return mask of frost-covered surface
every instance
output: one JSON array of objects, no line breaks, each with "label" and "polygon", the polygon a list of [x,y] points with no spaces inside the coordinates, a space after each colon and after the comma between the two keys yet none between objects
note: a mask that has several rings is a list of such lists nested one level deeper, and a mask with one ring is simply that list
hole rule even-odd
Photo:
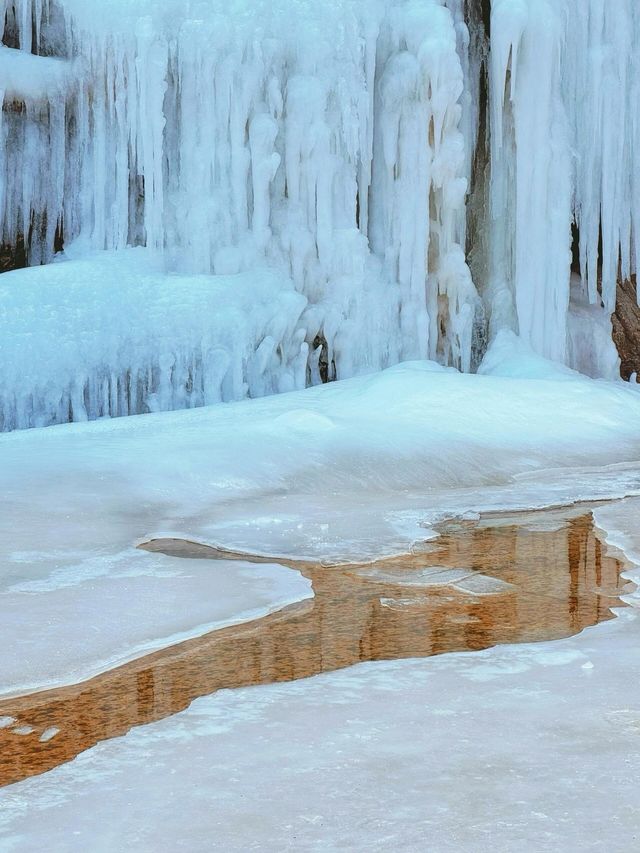
[{"label": "frost-covered surface", "polygon": [[43,267],[5,274],[0,280],[0,431],[121,415],[186,408],[304,388],[307,378],[307,350],[301,319],[308,301],[295,290],[290,279],[266,269],[226,276],[165,276],[155,256],[140,248],[122,252],[100,253]]},{"label": "frost-covered surface", "polygon": [[[566,641],[496,648],[480,653],[455,654],[418,661],[368,664],[294,683],[222,692],[196,701],[188,711],[93,748],[70,764],[0,792],[0,837],[10,853],[44,849],[55,851],[148,851],[185,846],[198,853],[215,846],[228,851],[334,850],[463,851],[608,851],[623,853],[638,848],[640,800],[640,663],[636,649],[640,640],[639,611],[624,610],[619,618]],[[617,527],[639,554],[637,501]],[[640,567],[629,574],[640,582]]]},{"label": "frost-covered surface", "polygon": [[502,336],[487,357],[484,376],[463,375],[431,363],[406,364],[380,374],[284,395],[189,411],[7,433],[0,436],[0,649],[0,690],[9,691],[72,679],[180,635],[201,633],[208,626],[307,595],[307,582],[283,569],[252,569],[136,553],[133,544],[147,537],[177,535],[248,551],[340,561],[358,561],[409,550],[413,542],[434,536],[430,526],[444,516],[487,509],[532,507],[575,500],[640,494],[640,396],[624,385],[590,380],[517,351],[508,336]]},{"label": "frost-covered surface", "polygon": [[28,101],[51,99],[57,96],[63,96],[74,80],[74,70],[71,63],[61,59],[44,57],[36,57],[29,53],[0,45],[0,89],[6,99],[24,99]]},{"label": "frost-covered surface", "polygon": [[[640,10],[637,3],[596,0],[493,0],[492,5],[492,193],[495,224],[491,289],[493,324],[517,323],[521,335],[541,354],[561,361],[576,357],[576,348],[567,354],[567,320],[570,297],[572,226],[574,218],[578,229],[582,300],[601,307],[601,323],[607,323],[615,306],[618,274],[627,279],[637,268],[640,243],[640,150],[638,138],[640,75],[634,48],[640,37]],[[592,350],[602,350],[604,340],[596,333],[591,341]],[[588,371],[592,357],[588,352],[585,367]],[[583,335],[591,327],[586,317]],[[575,343],[575,314],[571,332]]]}]

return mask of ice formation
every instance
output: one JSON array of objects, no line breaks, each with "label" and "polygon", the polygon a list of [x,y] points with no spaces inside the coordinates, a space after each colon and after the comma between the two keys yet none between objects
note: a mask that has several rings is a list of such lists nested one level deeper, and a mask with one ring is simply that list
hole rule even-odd
[{"label": "ice formation", "polygon": [[[597,377],[615,378],[619,365],[609,330],[618,277],[634,274],[640,229],[636,103],[640,77],[631,51],[640,18],[631,0],[493,0],[490,46],[479,4],[453,0],[154,0],[0,0],[5,25],[0,57],[0,94],[4,102],[0,140],[0,246],[21,249],[30,265],[49,264],[56,251],[120,253],[121,259],[79,288],[73,266],[56,266],[31,285],[28,271],[5,282],[0,299],[1,429],[152,410],[268,393],[387,367],[403,359],[430,358],[465,371],[476,369],[488,342],[504,327],[518,332],[535,351]],[[85,377],[54,370],[54,359],[30,337],[42,326],[53,329],[58,321],[61,345],[69,354],[93,334],[96,346]],[[157,275],[166,324],[144,323],[150,284],[136,262],[124,272],[131,248],[143,246]],[[210,300],[192,299],[193,321],[182,316],[178,340],[172,340],[172,298],[181,313],[189,277]],[[256,281],[256,307],[241,330],[233,318],[246,309],[251,277]],[[260,314],[267,274],[273,284],[273,307]],[[163,362],[170,390],[158,396],[156,375]],[[571,290],[573,220],[579,284]],[[85,323],[88,313],[111,318],[100,329]],[[27,309],[28,293],[48,290],[47,298]],[[119,322],[111,308],[128,281]],[[70,302],[65,275],[74,283],[77,311]],[[21,321],[31,315],[31,333]]]},{"label": "ice formation", "polygon": [[[638,144],[640,73],[634,50],[640,36],[640,11],[634,0],[596,0],[493,0],[491,36],[492,179],[494,230],[499,234],[493,243],[491,294],[498,312],[497,324],[503,323],[513,294],[519,333],[544,356],[564,362],[576,357],[576,335],[567,337],[567,319],[570,314],[570,272],[572,264],[572,228],[580,276],[577,301],[601,307],[602,319],[607,323],[616,306],[616,288],[619,277],[628,278],[637,270],[640,247],[640,148]],[[596,333],[591,341],[592,350],[605,344]],[[591,359],[610,361],[605,353]]]},{"label": "ice formation", "polygon": [[45,426],[66,421],[84,421],[99,417],[188,408],[304,388],[307,375],[307,346],[299,323],[307,303],[289,279],[266,269],[230,276],[166,276],[154,255],[142,247],[119,252],[102,252],[38,268],[7,273],[0,280],[0,351],[3,380],[0,384],[0,431]]}]

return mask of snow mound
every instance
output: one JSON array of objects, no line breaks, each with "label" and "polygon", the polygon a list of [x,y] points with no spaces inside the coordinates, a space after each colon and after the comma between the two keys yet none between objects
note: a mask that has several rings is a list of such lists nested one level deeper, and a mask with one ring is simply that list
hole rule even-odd
[{"label": "snow mound", "polygon": [[307,379],[307,346],[300,320],[308,301],[294,289],[290,279],[266,269],[229,276],[164,276],[155,258],[143,248],[103,254],[2,275],[0,282],[0,431],[91,419],[192,407],[303,388]]},{"label": "snow mound", "polygon": [[[431,364],[411,363],[378,374],[291,393],[199,409],[0,434],[0,608],[0,689],[11,691],[75,677],[234,618],[308,595],[308,583],[291,571],[148,555],[131,547],[144,539],[181,537],[249,553],[301,557],[332,562],[360,562],[411,551],[413,543],[434,539],[433,526],[448,516],[493,509],[534,507],[597,498],[640,494],[640,395],[621,385],[570,375],[548,380],[466,375]],[[438,559],[425,555],[425,566]]]}]

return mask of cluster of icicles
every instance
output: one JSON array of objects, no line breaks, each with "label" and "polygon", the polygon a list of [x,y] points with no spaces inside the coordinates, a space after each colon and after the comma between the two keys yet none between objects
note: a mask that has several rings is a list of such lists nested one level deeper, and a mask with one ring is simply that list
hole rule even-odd
[{"label": "cluster of icicles", "polygon": [[[275,341],[263,370],[278,376],[280,352],[307,357],[306,381],[345,377],[413,358],[432,358],[466,371],[474,369],[489,338],[504,326],[513,328],[541,354],[604,376],[616,372],[609,324],[618,274],[634,273],[640,236],[640,146],[634,106],[640,79],[631,48],[640,33],[640,16],[631,0],[493,0],[490,64],[479,12],[460,0],[42,0],[0,0],[5,22],[4,47],[0,48],[0,94],[4,102],[0,140],[0,244],[24,246],[30,265],[48,263],[62,243],[103,251],[146,245],[169,273],[223,276],[232,288],[235,275],[266,269],[277,272],[305,301],[284,341]],[[44,368],[38,400],[50,393],[53,416],[29,411],[29,393],[12,390],[12,427],[57,421],[74,378],[49,376]],[[481,75],[490,67],[491,162],[473,165],[483,114]],[[299,385],[301,379],[249,382],[245,362],[228,367],[238,378],[230,397]],[[570,306],[572,221],[579,228],[581,277]],[[132,391],[132,411],[86,408],[85,417],[145,410],[144,396]],[[267,334],[257,322],[247,348],[257,352]],[[135,374],[136,364],[105,365],[112,374]],[[468,264],[466,244],[479,247]]]}]

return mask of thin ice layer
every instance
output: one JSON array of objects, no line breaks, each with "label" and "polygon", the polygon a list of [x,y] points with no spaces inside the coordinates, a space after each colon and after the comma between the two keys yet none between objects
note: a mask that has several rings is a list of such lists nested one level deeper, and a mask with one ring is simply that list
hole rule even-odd
[{"label": "thin ice layer", "polygon": [[[225,561],[185,561],[128,548],[116,554],[104,547],[91,553],[66,550],[59,552],[60,565],[44,578],[3,582],[0,597],[2,620],[0,627],[0,696],[22,694],[52,686],[74,684],[156,650],[225,627],[260,618],[286,606],[313,597],[310,582],[295,571],[278,565],[257,565]],[[20,576],[22,567],[28,576],[29,564],[46,562],[46,543],[44,550],[14,553],[4,571]]]},{"label": "thin ice layer", "polygon": [[186,838],[193,853],[205,853],[214,844],[228,851],[267,850],[299,849],[400,850],[441,850],[629,851],[635,836],[640,805],[640,665],[637,654],[640,626],[637,609],[627,609],[615,620],[560,642],[494,648],[480,653],[450,654],[423,660],[367,664],[293,683],[223,691],[196,701],[188,711],[97,746],[64,767],[0,791],[0,834],[10,849],[21,853],[45,847],[53,853],[123,850],[138,851],[180,846]]}]

